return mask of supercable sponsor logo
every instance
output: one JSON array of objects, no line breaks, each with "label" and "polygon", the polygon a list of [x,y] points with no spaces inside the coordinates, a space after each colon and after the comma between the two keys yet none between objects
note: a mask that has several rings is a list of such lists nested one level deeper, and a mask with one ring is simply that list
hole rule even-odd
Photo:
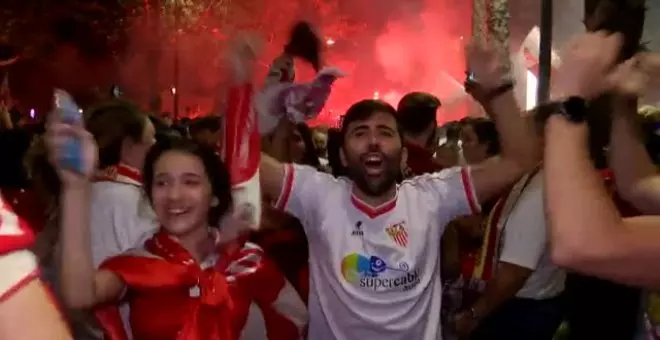
[{"label": "supercable sponsor logo", "polygon": [[359,287],[372,290],[377,292],[394,290],[405,291],[412,289],[420,283],[420,272],[417,270],[411,270],[407,264],[403,262],[399,263],[397,267],[388,266],[384,260],[376,256],[367,256],[356,253],[351,253],[343,258],[341,265],[342,275],[347,282]]},{"label": "supercable sponsor logo", "polygon": [[403,275],[392,278],[370,277],[362,277],[359,281],[359,286],[365,288],[370,288],[376,291],[389,290],[396,289],[409,290],[415,287],[421,281],[418,269]]}]

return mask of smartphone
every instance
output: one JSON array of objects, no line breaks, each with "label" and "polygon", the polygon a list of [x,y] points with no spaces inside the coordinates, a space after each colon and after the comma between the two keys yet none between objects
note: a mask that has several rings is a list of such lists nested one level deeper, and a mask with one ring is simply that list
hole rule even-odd
[{"label": "smartphone", "polygon": [[[83,119],[82,112],[73,99],[67,92],[59,89],[55,89],[54,96],[54,110],[53,114],[57,114],[57,117],[63,124],[76,125],[82,124]],[[58,161],[61,167],[80,173],[84,173],[83,165],[82,144],[80,139],[75,136],[67,136],[62,146],[63,150]]]}]

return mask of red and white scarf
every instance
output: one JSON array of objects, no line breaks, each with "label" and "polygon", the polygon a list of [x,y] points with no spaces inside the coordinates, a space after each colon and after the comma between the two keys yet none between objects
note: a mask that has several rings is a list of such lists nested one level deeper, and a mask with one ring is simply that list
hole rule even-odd
[{"label": "red and white scarf", "polygon": [[128,184],[140,187],[142,186],[142,176],[140,170],[134,168],[122,163],[112,166],[107,167],[98,171],[94,176],[93,180],[96,182],[114,182]]},{"label": "red and white scarf", "polygon": [[[145,243],[144,249],[111,258],[101,265],[102,269],[109,270],[119,275],[128,287],[127,296],[131,305],[131,326],[134,338],[157,338],[183,340],[229,340],[238,339],[250,315],[250,307],[253,301],[259,306],[265,322],[268,339],[283,340],[300,338],[305,321],[277,310],[278,306],[286,296],[285,292],[287,283],[277,267],[265,258],[260,248],[241,242],[229,245],[216,243],[218,259],[212,267],[202,268],[182,245],[164,231],[160,231]],[[96,314],[109,340],[128,340],[116,306],[98,308]],[[220,239],[217,232],[213,232],[217,243]]]},{"label": "red and white scarf", "polygon": [[524,176],[504,195],[497,201],[486,220],[485,232],[482,246],[475,261],[471,280],[480,282],[477,286],[483,288],[483,284],[492,278],[496,269],[502,245],[502,237],[509,217],[519,200],[524,191],[538,172],[540,168],[538,168]]}]

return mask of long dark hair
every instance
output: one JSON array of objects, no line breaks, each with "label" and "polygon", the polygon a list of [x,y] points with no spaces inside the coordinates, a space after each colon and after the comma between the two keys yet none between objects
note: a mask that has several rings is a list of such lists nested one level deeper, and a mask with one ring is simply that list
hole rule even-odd
[{"label": "long dark hair", "polygon": [[171,151],[176,151],[188,154],[197,157],[202,161],[206,175],[211,183],[212,195],[218,199],[218,205],[210,208],[209,212],[208,221],[209,225],[213,226],[217,226],[221,217],[227,213],[232,205],[232,198],[230,180],[228,171],[225,165],[211,148],[201,145],[189,140],[183,139],[175,139],[168,143],[160,143],[153,146],[146,155],[143,172],[144,188],[149,199],[152,203],[152,189],[154,178],[154,168],[155,164],[162,155]]},{"label": "long dark hair", "polygon": [[318,155],[313,139],[311,129],[304,123],[299,123],[295,125],[297,130],[300,134],[302,139],[305,146],[305,150],[302,161],[303,164],[311,166],[320,169],[321,165],[319,160]]}]

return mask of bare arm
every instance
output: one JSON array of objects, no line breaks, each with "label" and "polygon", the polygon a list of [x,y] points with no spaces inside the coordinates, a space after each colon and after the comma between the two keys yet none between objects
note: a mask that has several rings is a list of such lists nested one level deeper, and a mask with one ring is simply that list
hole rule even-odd
[{"label": "bare arm", "polygon": [[660,217],[641,217],[623,220],[608,194],[600,177],[590,161],[587,149],[587,127],[583,124],[571,124],[562,117],[551,116],[546,129],[545,166],[546,202],[551,228],[552,259],[559,265],[592,275],[615,280],[628,284],[654,288],[660,287],[660,271],[648,269],[655,268],[660,260],[660,227]]},{"label": "bare arm", "polygon": [[100,303],[118,299],[124,289],[124,283],[119,277],[111,272],[103,270],[97,271],[93,264],[90,240],[90,213],[89,198],[90,190],[89,183],[79,186],[67,187],[63,190],[61,200],[62,204],[61,211],[61,261],[60,270],[62,295],[66,304],[73,308],[88,308]]},{"label": "bare arm", "polygon": [[260,173],[259,173],[261,189],[266,198],[272,200],[276,200],[279,196],[281,192],[285,173],[284,165],[270,156],[262,152],[261,156],[260,169]]},{"label": "bare arm", "polygon": [[38,280],[33,280],[0,303],[0,339],[25,340],[65,340],[72,339],[67,325],[61,316],[43,284]]},{"label": "bare arm", "polygon": [[485,202],[499,194],[507,187],[515,182],[525,173],[532,170],[540,162],[540,143],[535,131],[531,117],[523,117],[517,104],[512,90],[492,100],[489,109],[491,111],[500,137],[501,151],[501,156],[492,158],[473,168],[471,173],[477,197],[481,203]]},{"label": "bare arm", "polygon": [[649,156],[640,138],[637,124],[635,120],[637,101],[627,101],[620,99],[615,104],[615,112],[612,125],[610,149],[610,166],[614,170],[616,178],[615,182],[620,195],[643,213],[652,214],[660,214],[660,178],[656,174],[656,169]]}]

